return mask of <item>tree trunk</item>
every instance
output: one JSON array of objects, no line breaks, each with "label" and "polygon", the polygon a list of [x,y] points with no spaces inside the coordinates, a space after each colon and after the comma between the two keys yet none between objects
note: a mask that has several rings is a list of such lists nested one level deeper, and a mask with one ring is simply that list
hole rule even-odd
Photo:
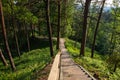
[{"label": "tree trunk", "polygon": [[57,42],[56,49],[59,49],[60,37],[60,18],[61,20],[60,15],[61,15],[60,6],[60,0],[58,0],[58,20],[57,33]]},{"label": "tree trunk", "polygon": [[4,36],[4,40],[6,48],[9,58],[9,59],[11,66],[12,70],[15,71],[16,69],[13,58],[12,57],[9,47],[9,44],[8,43],[6,31],[4,19],[2,7],[2,3],[1,0],[0,1],[0,11],[1,21],[2,31]]},{"label": "tree trunk", "polygon": [[21,53],[20,55],[20,50],[18,40],[17,32],[16,31],[16,27],[14,25],[14,33],[16,45],[17,51],[19,57],[20,59]]},{"label": "tree trunk", "polygon": [[44,0],[46,5],[45,7],[46,11],[46,16],[47,26],[49,38],[50,49],[50,53],[51,57],[55,56],[53,54],[53,47],[52,34],[51,26],[50,21],[50,15],[49,4],[50,0],[45,0],[47,1]]},{"label": "tree trunk", "polygon": [[35,35],[35,27],[32,23],[33,35],[34,37]]},{"label": "tree trunk", "polygon": [[92,0],[86,0],[84,12],[84,18],[83,27],[82,36],[81,47],[80,52],[80,56],[84,56],[85,50],[86,41],[87,29],[87,20],[88,16],[89,8],[91,1]]},{"label": "tree trunk", "polygon": [[2,61],[5,66],[8,66],[8,64],[3,54],[2,55],[2,50],[0,48],[0,56]]},{"label": "tree trunk", "polygon": [[[64,6],[64,22],[62,30],[61,30],[63,34],[67,33],[65,32],[67,20],[67,14],[66,16],[67,10],[66,12],[67,8],[67,0],[64,0],[63,4]],[[64,34],[64,36],[65,36],[65,35]]]},{"label": "tree trunk", "polygon": [[115,46],[115,33],[116,25],[116,21],[117,9],[115,9],[114,12],[115,16],[114,19],[113,30],[111,35],[111,39],[110,44],[111,44],[110,49],[110,54],[112,54],[114,50]]},{"label": "tree trunk", "polygon": [[[114,37],[112,45],[111,54],[114,52],[116,44],[116,37]],[[114,36],[115,36],[115,35],[114,34]]]},{"label": "tree trunk", "polygon": [[100,21],[102,14],[102,13],[104,6],[106,0],[103,0],[103,3],[99,14],[97,22],[95,31],[94,36],[92,47],[91,54],[91,58],[95,57],[94,56],[95,43],[98,30]]},{"label": "tree trunk", "polygon": [[113,72],[114,71],[115,72],[117,68],[117,63],[118,65],[117,61],[114,66]]},{"label": "tree trunk", "polygon": [[[30,51],[30,44],[28,32],[27,26],[25,25],[24,24],[25,30],[25,31],[27,42],[28,51]],[[25,24],[25,22],[23,23]]]},{"label": "tree trunk", "polygon": [[33,24],[31,22],[30,27],[31,27],[32,37],[34,36]]},{"label": "tree trunk", "polygon": [[17,51],[19,57],[20,59],[20,51],[19,46],[17,33],[16,28],[17,30],[16,24],[16,20],[15,22],[14,15],[16,14],[14,14],[13,1],[11,0],[11,4],[12,16],[12,24],[14,28],[14,34],[15,40]]},{"label": "tree trunk", "polygon": [[39,36],[40,36],[40,32],[41,30],[40,25],[38,28],[39,32]]}]

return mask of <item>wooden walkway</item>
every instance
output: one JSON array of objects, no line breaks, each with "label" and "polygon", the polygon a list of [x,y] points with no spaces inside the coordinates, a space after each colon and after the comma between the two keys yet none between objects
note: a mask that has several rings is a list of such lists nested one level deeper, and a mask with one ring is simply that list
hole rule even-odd
[{"label": "wooden walkway", "polygon": [[64,39],[61,39],[60,42],[61,55],[61,59],[60,63],[61,61],[60,74],[60,80],[95,80],[85,69],[79,66],[75,63],[74,62],[67,51],[64,45],[64,41],[65,43]]},{"label": "wooden walkway", "polygon": [[92,76],[82,67],[76,64],[70,56],[68,52],[67,51],[67,50],[64,45],[64,41],[65,43],[64,39],[60,39],[60,49],[61,53],[60,51],[56,56],[54,60],[54,62],[52,66],[51,71],[49,75],[48,80],[97,80]]}]

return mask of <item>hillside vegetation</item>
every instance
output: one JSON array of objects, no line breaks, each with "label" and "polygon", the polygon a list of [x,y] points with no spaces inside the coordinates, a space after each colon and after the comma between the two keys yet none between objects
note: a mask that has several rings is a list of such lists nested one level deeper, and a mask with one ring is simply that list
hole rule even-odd
[{"label": "hillside vegetation", "polygon": [[[51,58],[49,52],[50,52],[49,47],[49,43],[47,39],[36,38],[32,38],[32,42],[30,42],[31,44],[31,48],[35,50],[28,51],[30,52],[25,52],[21,55],[20,59],[17,57],[14,58],[15,63],[17,70],[15,72],[11,72],[10,66],[6,67],[3,66],[2,62],[0,62],[0,80],[29,80],[33,79],[31,80],[36,80],[37,76],[38,78],[39,76],[33,74],[37,72],[37,71],[41,71],[47,64],[51,62]],[[57,53],[56,49],[54,52],[55,53]],[[54,42],[55,43],[56,43],[55,39]],[[55,50],[55,46],[54,44],[54,48]],[[42,44],[43,43],[45,44]]]},{"label": "hillside vegetation", "polygon": [[93,59],[91,57],[90,59],[91,52],[90,48],[86,47],[86,48],[85,56],[83,57],[79,57],[80,43],[77,42],[76,44],[75,41],[67,39],[66,40],[66,44],[65,42],[66,47],[68,50],[70,54],[76,63],[80,64],[82,66],[92,74],[92,75],[97,74],[99,76],[100,80],[119,80],[120,76],[119,72],[120,74],[120,70],[118,67],[116,71],[117,72],[112,73],[114,72],[111,72],[111,71],[108,64],[107,63],[107,59],[108,55],[101,55],[97,52],[95,52],[95,55]]}]

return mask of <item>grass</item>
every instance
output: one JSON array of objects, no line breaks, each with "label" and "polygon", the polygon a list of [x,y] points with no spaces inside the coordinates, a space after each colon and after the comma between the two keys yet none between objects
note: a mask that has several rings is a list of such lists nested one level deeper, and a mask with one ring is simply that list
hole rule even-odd
[{"label": "grass", "polygon": [[[14,72],[13,73],[10,67],[11,66],[6,67],[5,68],[1,62],[0,63],[0,80],[33,80],[35,79],[33,75],[38,71],[42,70],[47,64],[51,62],[51,58],[49,52],[50,52],[49,49],[48,40],[46,40],[34,38],[34,40],[32,40],[31,45],[31,49],[33,49],[29,52],[25,52],[21,55],[21,59],[17,58],[19,57],[14,57],[14,60],[17,70]],[[55,51],[54,49],[54,53],[57,53],[56,49]],[[55,40],[54,43],[56,43]],[[54,47],[55,49],[55,44]]]},{"label": "grass", "polygon": [[77,43],[76,47],[75,45],[74,47],[75,42],[72,40],[66,39],[66,44],[65,42],[66,47],[68,50],[70,54],[76,63],[80,64],[81,65],[92,74],[92,75],[96,73],[97,74],[99,75],[100,80],[119,80],[120,76],[119,72],[120,74],[120,69],[118,68],[116,72],[112,74],[109,72],[111,72],[109,68],[108,69],[108,65],[106,61],[107,57],[106,55],[101,55],[97,52],[95,50],[95,54],[93,60],[91,57],[90,59],[91,51],[87,46],[85,50],[86,50],[85,52],[85,56],[83,57],[79,57],[80,49],[80,43]]}]

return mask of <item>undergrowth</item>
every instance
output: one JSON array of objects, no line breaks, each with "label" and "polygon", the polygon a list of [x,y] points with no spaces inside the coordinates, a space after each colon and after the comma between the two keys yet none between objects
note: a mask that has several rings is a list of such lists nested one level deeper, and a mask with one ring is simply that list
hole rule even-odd
[{"label": "undergrowth", "polygon": [[101,55],[97,52],[95,50],[94,57],[95,58],[90,58],[91,52],[91,50],[87,47],[86,46],[85,52],[85,56],[83,57],[79,57],[80,49],[80,43],[77,42],[76,44],[75,41],[67,39],[66,38],[66,42],[65,44],[68,51],[76,63],[80,64],[82,66],[87,70],[93,75],[95,74],[99,75],[100,80],[118,80],[120,79],[120,75],[119,72],[120,74],[120,69],[117,69],[115,73],[111,73],[111,70],[107,67],[109,66],[106,61],[107,57],[107,55]]},{"label": "undergrowth", "polygon": [[[25,52],[22,54],[20,60],[18,57],[14,57],[14,60],[16,67],[17,70],[14,72],[13,73],[10,67],[11,66],[6,67],[5,68],[1,62],[0,63],[0,80],[35,80],[34,76],[32,75],[38,71],[42,70],[45,66],[51,62],[50,51],[49,47],[48,40],[37,40],[41,42],[37,43],[35,39],[35,45],[34,42],[34,40],[32,40],[33,42],[30,43],[32,43],[31,48],[34,49],[28,52]],[[55,44],[54,47],[54,54],[58,53],[57,52],[56,48],[55,50]],[[56,41],[53,42],[56,43]],[[8,63],[8,60],[7,61]]]}]

